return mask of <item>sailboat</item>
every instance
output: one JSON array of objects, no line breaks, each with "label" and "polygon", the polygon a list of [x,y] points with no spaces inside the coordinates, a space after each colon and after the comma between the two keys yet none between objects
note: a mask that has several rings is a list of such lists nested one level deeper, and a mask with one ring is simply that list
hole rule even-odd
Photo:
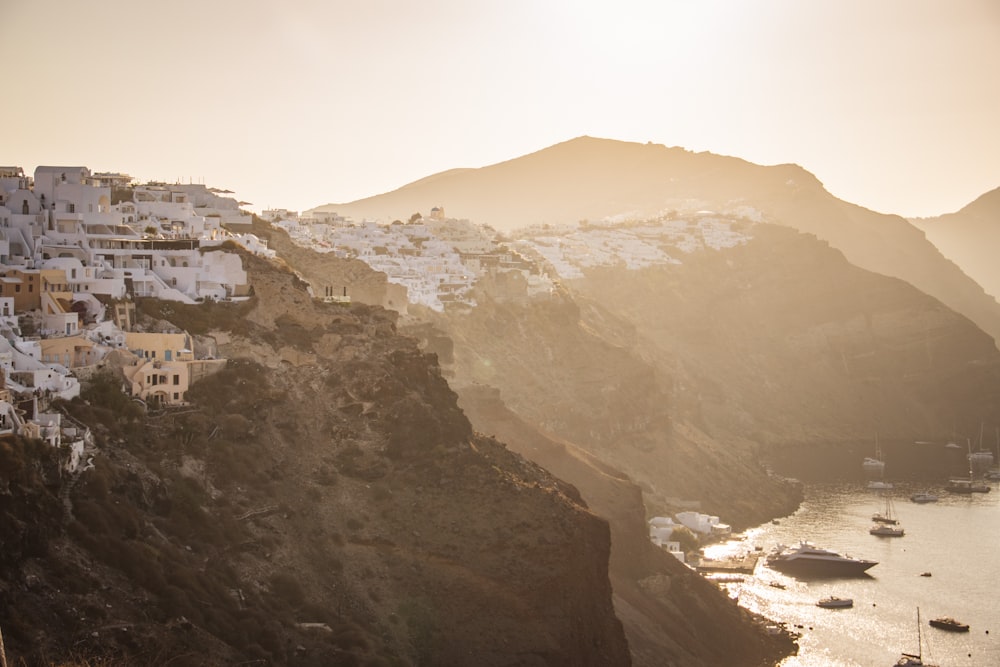
[{"label": "sailboat", "polygon": [[969,443],[969,451],[967,456],[969,463],[971,469],[977,472],[990,468],[994,464],[994,459],[992,451],[987,449],[983,449],[983,429],[981,423],[981,429],[979,441],[979,449],[974,452],[971,449],[971,440]]},{"label": "sailboat", "polygon": [[[971,458],[968,479],[962,478],[951,478],[946,486],[946,490],[952,493],[970,494],[973,493],[985,493],[991,490],[989,485],[981,482],[975,482]],[[968,447],[971,456],[971,441],[969,441]]]},{"label": "sailboat", "polygon": [[918,654],[902,653],[894,667],[938,667],[922,661],[922,640],[920,624],[920,615],[919,608],[917,608],[918,647]]},{"label": "sailboat", "polygon": [[[996,480],[1000,480],[1000,467],[995,467],[990,470],[984,475],[985,479],[996,481]],[[997,429],[997,460],[1000,461],[1000,426]]]},{"label": "sailboat", "polygon": [[879,513],[874,514],[872,518],[875,523],[868,532],[872,535],[883,537],[903,537],[905,532],[902,527],[897,525],[898,521],[894,515],[891,495],[888,493],[883,493],[885,502],[883,511]]},{"label": "sailboat", "polygon": [[881,476],[884,471],[885,463],[882,459],[882,453],[879,446],[877,433],[876,432],[875,441],[875,457],[867,457],[863,460],[862,467],[866,473],[873,475]]}]

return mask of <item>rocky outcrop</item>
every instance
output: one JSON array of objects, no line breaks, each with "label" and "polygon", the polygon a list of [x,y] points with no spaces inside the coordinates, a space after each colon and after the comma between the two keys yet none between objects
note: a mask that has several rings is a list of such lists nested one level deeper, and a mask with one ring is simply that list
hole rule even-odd
[{"label": "rocky outcrop", "polygon": [[[485,294],[477,293],[478,307],[470,312],[427,314],[454,342],[454,363],[443,365],[460,396],[480,385],[494,387],[511,410],[543,432],[576,445],[611,468],[621,471],[641,486],[648,511],[672,513],[692,505],[725,518],[740,527],[759,523],[793,508],[798,494],[760,467],[757,444],[737,432],[714,437],[706,430],[712,422],[698,422],[682,410],[689,389],[676,376],[675,369],[662,363],[648,347],[659,343],[642,337],[636,324],[585,298],[579,305],[570,289],[552,298],[494,302]],[[496,426],[488,421],[474,420],[476,428],[492,434]]]},{"label": "rocky outcrop", "polygon": [[[540,464],[563,480],[571,480],[594,512],[610,521],[612,541],[610,568],[616,614],[623,622],[635,666],[739,664],[743,665],[773,665],[794,649],[789,637],[763,634],[759,621],[733,603],[716,588],[693,574],[689,569],[649,541],[642,490],[627,477],[571,443],[547,436],[512,412],[501,400],[499,391],[479,384],[460,389],[460,405],[473,422],[510,444],[511,449]],[[786,509],[791,509],[795,501],[790,498]]]},{"label": "rocky outcrop", "polygon": [[[575,485],[593,512],[610,522],[612,542],[610,575],[614,583],[616,612],[624,621],[633,660],[643,665],[678,664],[774,664],[776,655],[794,650],[785,637],[764,637],[757,622],[744,614],[713,586],[683,582],[696,575],[650,545],[646,523],[646,502],[653,502],[653,511],[668,504],[654,498],[699,497],[712,484],[721,495],[708,494],[706,506],[720,506],[736,497],[737,517],[747,524],[790,511],[798,501],[798,492],[768,477],[756,463],[740,455],[741,464],[708,475],[690,473],[703,467],[718,447],[703,434],[683,426],[671,435],[683,452],[653,465],[664,475],[652,485],[643,481],[642,489],[608,461],[571,442],[567,431],[554,440],[541,433],[539,426],[509,408],[508,399],[532,415],[553,420],[546,424],[589,438],[589,432],[632,439],[637,445],[623,443],[622,450],[655,448],[656,432],[642,432],[663,406],[664,395],[652,368],[629,353],[636,341],[635,327],[605,311],[601,338],[581,327],[581,310],[568,293],[551,302],[524,304],[515,299],[492,300],[492,289],[481,295],[486,301],[464,328],[451,328],[425,310],[413,309],[403,330],[420,341],[421,349],[438,356],[444,374],[460,396],[460,405],[478,431],[495,436],[513,450]],[[296,268],[308,279],[336,270],[334,257],[316,255]],[[485,354],[475,362],[479,376],[470,375],[468,361],[480,348]],[[688,616],[690,607],[705,610],[704,615]],[[661,433],[672,428],[668,420],[659,421]],[[554,362],[571,359],[569,369]],[[667,583],[672,577],[678,581],[672,589]],[[499,375],[507,384],[494,381]]]},{"label": "rocky outcrop", "polygon": [[965,318],[905,282],[865,271],[849,264],[841,253],[815,238],[779,226],[756,225],[751,243],[721,251],[692,254],[680,265],[629,272],[596,269],[572,286],[575,293],[636,326],[648,359],[674,379],[671,414],[721,439],[740,434],[766,446],[812,447],[823,443],[871,442],[875,431],[888,440],[948,439],[950,432],[977,433],[981,420],[999,413],[1000,357],[991,338]]},{"label": "rocky outcrop", "polygon": [[314,296],[322,297],[330,290],[333,295],[350,297],[351,301],[380,306],[399,313],[406,313],[408,306],[407,291],[404,286],[388,282],[386,274],[373,270],[361,260],[338,258],[332,255],[320,253],[296,244],[284,230],[274,228],[254,215],[252,224],[247,226],[249,231],[266,240],[270,249],[275,250],[279,257],[299,274],[305,276]]},{"label": "rocky outcrop", "polygon": [[[145,415],[108,409],[83,400],[57,406],[97,429],[101,455],[68,496],[72,512],[54,517],[30,507],[59,507],[58,503],[23,502],[22,522],[42,525],[46,539],[1,575],[0,621],[9,659],[35,664],[51,661],[103,659],[115,663],[216,665],[258,661],[269,664],[624,665],[631,663],[622,627],[614,614],[608,570],[610,543],[608,524],[587,509],[576,490],[493,440],[475,434],[434,361],[410,339],[395,334],[395,315],[377,307],[324,305],[308,297],[305,284],[290,272],[246,256],[255,296],[249,307],[230,304],[173,305],[176,325],[207,315],[228,328],[211,332],[229,365],[191,388],[187,411]],[[10,490],[15,497],[56,496],[59,485],[29,474]],[[240,307],[238,318],[224,311]]]}]

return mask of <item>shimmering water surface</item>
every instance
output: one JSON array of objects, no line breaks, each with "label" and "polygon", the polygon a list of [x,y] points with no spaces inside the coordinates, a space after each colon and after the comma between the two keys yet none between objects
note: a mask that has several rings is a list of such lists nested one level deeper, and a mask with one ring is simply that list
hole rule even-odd
[{"label": "shimmering water surface", "polygon": [[[898,483],[893,490],[894,508],[906,535],[899,538],[882,538],[869,535],[872,514],[884,507],[878,492],[867,489],[863,482],[848,483],[807,485],[804,502],[795,514],[746,532],[745,540],[707,548],[706,555],[715,557],[760,546],[765,554],[777,544],[795,545],[802,539],[843,554],[879,561],[864,578],[799,580],[768,569],[762,557],[753,576],[727,586],[742,606],[773,620],[786,622],[791,630],[801,633],[799,654],[782,663],[785,667],[868,666],[892,666],[902,652],[918,652],[917,611],[920,607],[923,662],[945,667],[1000,664],[1000,492],[995,481],[989,494],[952,495],[939,488]],[[952,633],[928,626],[929,618],[947,615],[970,625],[969,633]],[[816,607],[817,600],[832,595],[855,600],[853,608],[832,610]],[[908,499],[913,492],[928,490],[940,496],[938,503],[916,504]]]}]

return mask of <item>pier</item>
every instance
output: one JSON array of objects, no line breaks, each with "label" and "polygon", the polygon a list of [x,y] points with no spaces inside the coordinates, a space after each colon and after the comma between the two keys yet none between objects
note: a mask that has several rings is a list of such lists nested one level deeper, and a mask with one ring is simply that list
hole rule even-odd
[{"label": "pier", "polygon": [[745,555],[721,559],[717,559],[701,558],[695,568],[698,573],[749,574],[753,574],[758,562],[761,557],[761,553],[749,553]]}]

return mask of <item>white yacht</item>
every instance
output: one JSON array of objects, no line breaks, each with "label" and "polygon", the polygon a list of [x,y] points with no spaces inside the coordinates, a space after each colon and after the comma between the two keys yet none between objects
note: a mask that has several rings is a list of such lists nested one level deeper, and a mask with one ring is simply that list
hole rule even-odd
[{"label": "white yacht", "polygon": [[788,574],[819,577],[856,576],[864,574],[870,568],[877,565],[876,561],[855,558],[817,547],[803,540],[795,549],[779,544],[764,562],[768,567]]}]

